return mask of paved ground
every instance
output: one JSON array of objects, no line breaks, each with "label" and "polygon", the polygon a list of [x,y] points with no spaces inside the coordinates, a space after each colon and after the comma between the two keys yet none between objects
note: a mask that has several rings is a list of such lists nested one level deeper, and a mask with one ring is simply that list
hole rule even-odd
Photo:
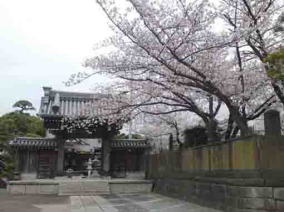
[{"label": "paved ground", "polygon": [[71,212],[142,212],[155,212],[159,211],[166,212],[220,212],[220,211],[203,207],[198,205],[178,200],[153,193],[147,194],[100,195],[98,196],[66,196],[44,195],[10,195],[5,192],[0,190],[0,212]]},{"label": "paved ground", "polygon": [[0,189],[0,212],[69,212],[70,210],[70,201],[68,196],[46,195],[11,195],[6,192],[6,190]]},{"label": "paved ground", "polygon": [[220,211],[199,206],[199,205],[194,204],[163,196],[158,194],[151,193],[149,194],[131,194],[111,195],[89,196],[74,196],[70,197],[71,203],[71,211],[74,212],[155,212],[159,211],[168,212],[220,212]]}]

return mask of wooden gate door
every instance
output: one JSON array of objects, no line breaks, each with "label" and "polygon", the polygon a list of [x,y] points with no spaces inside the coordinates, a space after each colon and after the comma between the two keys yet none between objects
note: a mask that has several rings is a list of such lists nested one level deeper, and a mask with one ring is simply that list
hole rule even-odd
[{"label": "wooden gate door", "polygon": [[55,174],[56,163],[55,156],[55,152],[51,150],[41,150],[40,152],[39,150],[38,164],[38,168],[37,177],[41,179],[46,178],[54,178]]}]

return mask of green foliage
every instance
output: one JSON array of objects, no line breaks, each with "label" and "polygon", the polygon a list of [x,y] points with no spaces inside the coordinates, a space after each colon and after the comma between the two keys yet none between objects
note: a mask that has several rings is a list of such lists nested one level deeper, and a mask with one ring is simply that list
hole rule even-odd
[{"label": "green foliage", "polygon": [[204,145],[206,144],[208,139],[207,132],[206,128],[201,126],[197,126],[191,129],[188,129],[184,130],[184,142],[183,147],[185,148],[197,146]]},{"label": "green foliage", "polygon": [[32,104],[32,103],[26,100],[20,100],[16,102],[13,106],[13,107],[20,108],[20,112],[23,112],[29,110],[35,110],[35,109]]},{"label": "green foliage", "polygon": [[0,177],[6,176],[9,177],[14,169],[15,166],[13,156],[13,152],[9,148],[8,141],[15,137],[20,136],[35,137],[44,136],[45,132],[42,120],[35,116],[28,114],[16,111],[17,112],[13,112],[3,115],[0,119],[0,152],[3,152],[0,156],[0,160],[2,165],[2,169],[0,166]]},{"label": "green foliage", "polygon": [[35,116],[32,116],[28,114],[17,112],[13,112],[3,115],[0,119],[0,141],[6,140],[16,136],[26,136],[30,135],[37,136],[43,136],[45,135],[45,131],[44,129],[42,120]]},{"label": "green foliage", "polygon": [[14,161],[12,156],[7,151],[6,153],[0,156],[0,177],[5,177],[12,178],[12,174],[15,168],[15,161]]},{"label": "green foliage", "polygon": [[267,72],[268,76],[274,79],[279,80],[284,80],[284,48],[281,48],[281,49],[275,52],[270,54],[265,58],[265,62],[268,64],[268,68]]}]

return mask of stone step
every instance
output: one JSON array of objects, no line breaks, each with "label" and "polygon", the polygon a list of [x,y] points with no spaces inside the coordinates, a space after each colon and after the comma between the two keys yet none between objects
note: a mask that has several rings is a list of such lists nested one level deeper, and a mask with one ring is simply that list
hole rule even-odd
[{"label": "stone step", "polygon": [[84,212],[88,211],[97,212],[103,212],[103,211],[99,206],[95,200],[94,196],[71,196],[70,199],[70,206],[71,212]]},{"label": "stone step", "polygon": [[101,195],[105,195],[110,194],[110,192],[102,191],[90,191],[86,192],[78,191],[75,191],[71,192],[59,192],[58,195],[61,196],[73,196],[77,195],[82,196],[90,196]]},{"label": "stone step", "polygon": [[60,193],[57,195],[62,196],[92,196],[103,195],[107,195],[111,193],[107,192],[100,192],[96,191],[92,192],[90,191],[88,192],[73,192],[75,193],[70,192]]},{"label": "stone step", "polygon": [[75,195],[84,195],[82,196],[91,195],[110,194],[110,190],[109,183],[106,181],[79,181],[75,182],[63,182],[59,183],[59,195],[66,195],[70,196]]},{"label": "stone step", "polygon": [[114,207],[108,200],[102,197],[98,196],[80,196],[76,195],[78,196],[70,196],[70,211],[73,212],[102,212],[106,211],[111,212],[119,212],[119,210]]}]

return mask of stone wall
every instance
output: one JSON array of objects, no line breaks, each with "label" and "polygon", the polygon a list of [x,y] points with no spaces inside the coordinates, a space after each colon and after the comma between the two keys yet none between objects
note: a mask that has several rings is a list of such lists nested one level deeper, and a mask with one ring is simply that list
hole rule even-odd
[{"label": "stone wall", "polygon": [[152,191],[153,182],[149,180],[134,180],[120,179],[122,180],[115,179],[111,180],[97,179],[83,179],[81,180],[45,180],[23,181],[10,181],[7,187],[7,191],[12,194],[23,194],[21,195],[30,194],[43,194],[66,195],[92,195],[107,194],[130,193],[147,193]]},{"label": "stone wall", "polygon": [[167,179],[157,179],[154,187],[154,191],[165,195],[197,203],[206,206],[223,210],[229,212],[263,212],[265,211],[284,212],[284,187],[260,187],[244,185],[231,185],[227,183],[216,183],[208,181],[203,181],[183,179]]},{"label": "stone wall", "polygon": [[155,180],[154,191],[175,197],[227,211],[284,211],[284,141],[283,137],[261,137],[257,136],[235,141],[227,142],[180,151],[159,153],[151,156],[149,160],[149,167],[147,171],[147,177]]},{"label": "stone wall", "polygon": [[111,194],[128,193],[147,193],[151,192],[153,183],[152,181],[140,180],[142,181],[136,180],[137,181],[133,180],[125,181],[126,180],[118,181],[120,180],[116,180],[114,181],[110,181],[109,184],[110,188],[110,192]]},{"label": "stone wall", "polygon": [[12,194],[54,194],[58,194],[59,186],[59,184],[54,182],[36,182],[16,181],[12,181],[14,182],[10,182],[7,187],[7,191]]}]

